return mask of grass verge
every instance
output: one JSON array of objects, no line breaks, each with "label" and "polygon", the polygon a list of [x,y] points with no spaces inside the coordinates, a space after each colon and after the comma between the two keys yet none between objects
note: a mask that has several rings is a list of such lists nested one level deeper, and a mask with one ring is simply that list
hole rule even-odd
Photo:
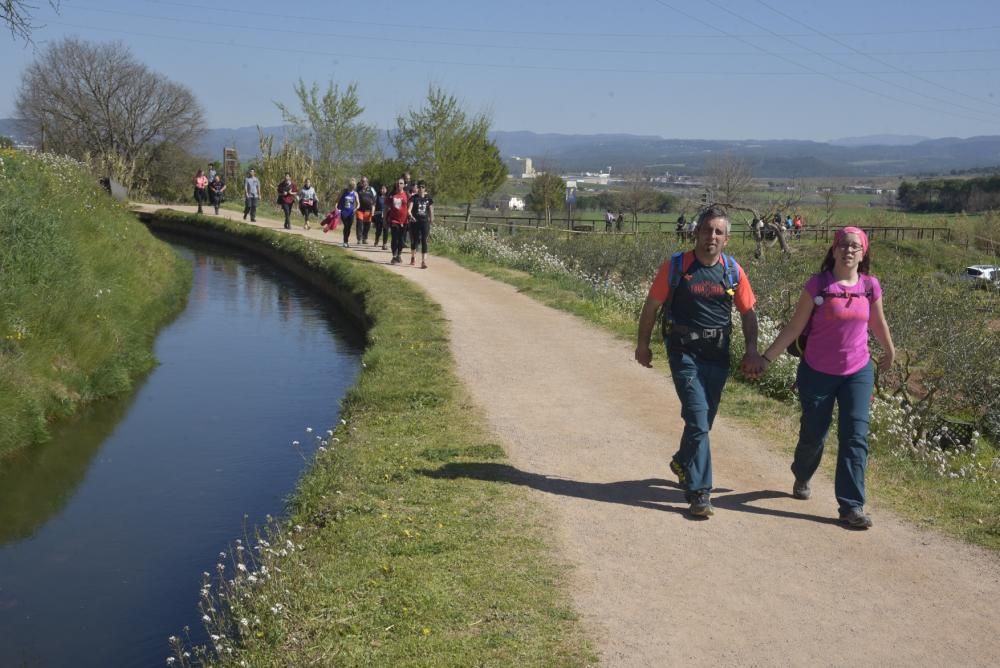
[{"label": "grass verge", "polygon": [[201,606],[210,640],[207,646],[192,647],[179,638],[174,645],[177,663],[262,666],[319,665],[426,666],[515,665],[579,666],[596,661],[571,607],[566,586],[567,569],[551,553],[547,520],[520,488],[498,480],[448,476],[448,464],[483,464],[485,472],[505,457],[486,431],[483,416],[472,406],[456,378],[441,309],[409,282],[327,244],[213,218],[163,211],[150,218],[151,225],[240,245],[292,268],[353,309],[366,325],[368,344],[358,382],[342,403],[342,424],[322,437],[325,443],[291,499],[287,520],[252,533],[224,557],[202,591]]},{"label": "grass verge", "polygon": [[83,404],[128,390],[136,378],[153,367],[152,343],[156,332],[183,307],[190,285],[190,267],[166,245],[158,241],[123,208],[105,195],[83,164],[64,158],[2,150],[0,154],[0,456],[47,438],[49,421],[72,414]]},{"label": "grass verge", "polygon": [[[933,527],[941,532],[993,550],[1000,550],[1000,485],[988,480],[978,480],[943,478],[930,467],[887,450],[873,440],[867,478],[868,491],[875,500],[915,523]],[[624,340],[635,341],[636,318],[623,311],[620,304],[604,302],[605,297],[590,284],[572,275],[556,272],[530,273],[505,267],[493,261],[460,250],[458,246],[436,239],[431,251],[450,258],[469,269],[510,284],[522,292],[549,306],[569,312],[598,325]],[[742,381],[734,376],[727,384],[720,409],[723,415],[756,432],[791,458],[798,429],[798,406],[764,396],[753,383]],[[654,346],[654,364],[666,372],[665,355],[660,346]],[[832,477],[836,458],[828,455],[823,462],[824,471]],[[984,455],[993,456],[993,447],[984,443]],[[828,439],[835,448],[835,435]]]}]

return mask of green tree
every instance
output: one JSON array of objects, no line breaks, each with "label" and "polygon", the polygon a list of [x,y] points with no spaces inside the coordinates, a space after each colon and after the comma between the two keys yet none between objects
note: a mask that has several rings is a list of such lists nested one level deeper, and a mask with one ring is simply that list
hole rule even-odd
[{"label": "green tree", "polygon": [[11,138],[6,136],[0,135],[0,148],[5,149],[10,149],[14,147],[14,142]]},{"label": "green tree", "polygon": [[441,199],[466,204],[466,216],[471,215],[471,204],[492,194],[505,182],[507,171],[496,145],[488,136],[492,120],[485,112],[471,116],[463,110],[457,98],[432,85],[429,89],[425,106],[418,110],[410,110],[407,115],[397,117],[397,132],[392,140],[399,159],[410,166],[417,177],[426,181],[435,196]]},{"label": "green tree", "polygon": [[546,225],[551,224],[552,211],[560,208],[564,203],[566,183],[558,175],[547,173],[542,173],[535,178],[530,192],[526,201],[527,205],[534,211],[545,218]]},{"label": "green tree", "polygon": [[[377,141],[378,133],[376,128],[359,120],[364,111],[358,98],[356,82],[351,83],[342,92],[337,84],[330,82],[325,93],[321,95],[318,84],[314,83],[308,88],[301,78],[293,88],[301,108],[301,114],[296,113],[283,103],[275,102],[285,121],[295,126],[298,131],[293,141],[314,160],[315,180],[327,201],[343,187],[348,176],[354,174],[362,163],[376,156],[378,149]],[[302,175],[292,174],[301,179]]]},{"label": "green tree", "polygon": [[377,189],[384,184],[391,193],[394,189],[396,180],[409,168],[402,160],[385,158],[375,158],[367,161],[361,166],[359,176],[367,176],[372,186]]}]

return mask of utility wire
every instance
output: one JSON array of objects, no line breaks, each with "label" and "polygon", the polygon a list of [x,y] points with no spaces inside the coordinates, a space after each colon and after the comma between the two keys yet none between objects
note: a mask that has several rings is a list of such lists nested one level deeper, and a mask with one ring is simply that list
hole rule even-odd
[{"label": "utility wire", "polygon": [[[991,123],[996,120],[991,118],[986,120],[957,113],[950,110],[944,110],[904,99],[854,83],[832,74],[822,72],[805,64],[769,50],[756,44],[748,39],[732,33],[709,23],[662,0],[652,0],[658,4],[671,10],[691,20],[701,24],[729,38],[738,40],[774,57],[821,76],[825,77],[849,87],[908,106],[915,107],[941,114],[973,121],[978,123],[987,122]],[[735,16],[739,16],[724,8],[723,9]],[[740,17],[743,20],[756,26],[754,23]],[[771,31],[763,29],[771,34],[776,35]]]},{"label": "utility wire", "polygon": [[868,58],[882,65],[935,87],[940,88],[948,92],[955,94],[983,103],[993,106],[1000,106],[995,102],[967,94],[913,73],[908,73],[893,64],[874,56],[879,54],[862,51],[843,41],[824,32],[814,28],[795,18],[773,7],[762,0],[757,0],[758,3],[775,13],[803,27],[824,38],[848,49],[854,53]]},{"label": "utility wire", "polygon": [[[927,94],[873,74],[864,74],[881,83],[898,88],[909,93],[941,104],[954,106],[969,112],[986,116],[990,122],[1000,121],[1000,116],[992,116],[995,112],[984,112],[983,110],[971,107],[946,99]],[[777,33],[737,13],[714,0],[703,0],[709,4],[731,15],[739,20],[744,21],[777,37]],[[820,53],[809,47],[797,43],[797,46],[810,53],[818,56],[841,67],[845,67],[854,72],[861,75],[862,71],[848,64],[843,63]]]},{"label": "utility wire", "polygon": [[[438,40],[393,39],[393,43],[420,46],[442,46],[463,48],[532,51],[574,54],[596,54],[651,56],[730,56],[741,57],[763,55],[755,52],[697,52],[690,49],[664,50],[624,49],[615,49],[600,47],[562,47],[502,44],[491,43],[445,42]],[[157,21],[166,20],[190,25],[190,18],[181,18],[144,14],[80,5],[65,6],[81,12],[91,12]],[[957,55],[985,53],[1000,53],[1000,48],[984,48],[980,49],[921,51],[917,50],[901,51],[867,52],[872,55]],[[277,32],[328,37],[328,33],[323,33],[299,29],[291,30],[275,28],[270,25],[243,25],[228,23],[222,24],[224,28],[251,31]],[[338,36],[338,40],[350,40],[370,43],[372,38],[367,34],[346,33]],[[863,53],[846,44],[845,46],[856,53]],[[305,17],[288,17],[303,21]],[[882,63],[887,67],[898,69],[887,63]]]},{"label": "utility wire", "polygon": [[[782,76],[799,77],[817,75],[829,77],[833,74],[817,71],[793,72],[682,70],[610,68],[550,66],[550,65],[451,61],[408,57],[394,57],[371,53],[321,51],[314,49],[302,49],[236,42],[232,40],[206,39],[141,32],[103,26],[95,26],[59,21],[46,20],[46,25],[105,32],[132,36],[206,45],[216,47],[222,45],[252,50],[365,61],[376,61],[507,70],[547,71],[600,74],[634,74],[650,76],[745,76]],[[975,72],[997,71],[990,68],[929,70],[934,73]],[[303,34],[298,30],[288,32]]]},{"label": "utility wire", "polygon": [[[621,33],[565,31],[531,31],[461,27],[457,28],[437,25],[404,24],[341,18],[331,19],[314,16],[296,16],[285,13],[264,12],[239,8],[232,9],[200,4],[159,0],[146,0],[146,4],[209,11],[234,13],[272,18],[367,26],[375,28],[395,28],[429,30],[447,32],[500,34],[525,36],[586,37],[626,37],[660,39],[667,37],[681,37],[702,38],[714,36],[714,34],[680,33]],[[885,31],[844,32],[831,33],[842,36],[866,36],[908,34],[923,34],[941,32],[957,32],[1000,31],[1000,25],[994,26],[974,26],[928,29]],[[787,38],[808,37],[808,34],[789,34],[781,36]],[[758,37],[761,35],[740,35],[744,37]]]}]

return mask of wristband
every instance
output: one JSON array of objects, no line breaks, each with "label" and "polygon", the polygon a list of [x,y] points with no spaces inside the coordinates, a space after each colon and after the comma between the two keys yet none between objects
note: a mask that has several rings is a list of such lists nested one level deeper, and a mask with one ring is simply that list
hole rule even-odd
[{"label": "wristband", "polygon": [[763,353],[762,352],[761,357],[769,363],[773,363],[773,360],[772,360],[766,356],[767,355]]}]

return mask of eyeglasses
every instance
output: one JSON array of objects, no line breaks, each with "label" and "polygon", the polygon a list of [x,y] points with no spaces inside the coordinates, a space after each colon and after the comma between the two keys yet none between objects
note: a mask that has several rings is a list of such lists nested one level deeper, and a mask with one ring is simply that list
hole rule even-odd
[{"label": "eyeglasses", "polygon": [[853,253],[861,252],[863,249],[863,245],[856,243],[841,243],[836,246],[837,249]]}]

